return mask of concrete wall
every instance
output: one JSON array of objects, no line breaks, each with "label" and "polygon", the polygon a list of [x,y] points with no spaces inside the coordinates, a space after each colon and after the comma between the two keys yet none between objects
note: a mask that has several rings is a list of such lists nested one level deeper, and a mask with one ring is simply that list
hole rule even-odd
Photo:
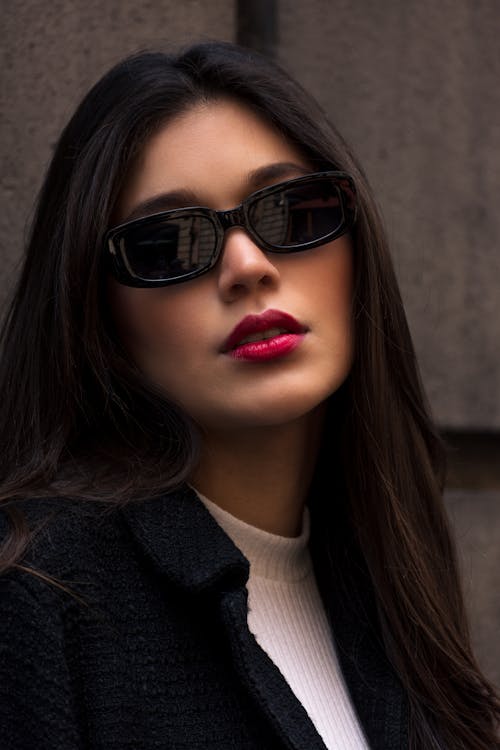
[{"label": "concrete wall", "polygon": [[297,3],[293,0],[278,0],[278,59],[315,94],[358,155],[377,194],[394,247],[396,265],[428,393],[439,423],[450,428],[500,429],[500,7],[497,0],[356,0],[311,0]]},{"label": "concrete wall", "polygon": [[[277,59],[315,94],[358,154],[377,193],[393,243],[396,266],[428,393],[438,422],[444,427],[487,431],[500,429],[500,50],[500,12],[497,0],[303,0],[276,0]],[[231,0],[161,0],[99,0],[52,1],[16,0],[3,15],[3,40],[0,55],[1,166],[0,171],[0,300],[7,294],[22,247],[23,232],[55,140],[83,93],[112,63],[137,48],[175,44],[201,37],[236,38],[236,3]],[[491,456],[481,479],[454,487],[446,497],[456,526],[478,654],[488,674],[500,685],[500,490],[498,457]]]},{"label": "concrete wall", "polygon": [[14,269],[20,255],[24,230],[54,144],[61,130],[88,89],[109,67],[127,54],[146,47],[164,47],[185,43],[193,39],[213,37],[229,40],[234,39],[235,11],[233,0],[186,0],[182,2],[143,0],[129,2],[93,0],[17,0],[2,12],[2,44],[0,50],[0,203],[0,304],[8,292]]},{"label": "concrete wall", "polygon": [[499,551],[500,529],[500,491],[475,491],[454,489],[447,492],[446,498],[448,511],[455,531],[463,577],[465,598],[470,613],[472,633],[476,657],[491,680],[500,688],[500,560]]}]

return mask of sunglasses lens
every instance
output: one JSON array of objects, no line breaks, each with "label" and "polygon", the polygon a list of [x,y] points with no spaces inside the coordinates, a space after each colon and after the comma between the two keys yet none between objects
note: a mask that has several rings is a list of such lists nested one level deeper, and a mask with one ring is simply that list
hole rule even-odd
[{"label": "sunglasses lens", "polygon": [[341,192],[336,181],[330,178],[316,178],[315,180],[286,187],[256,199],[249,208],[249,221],[256,234],[277,251],[281,248],[285,250],[320,240],[338,232],[345,225],[345,218]]},{"label": "sunglasses lens", "polygon": [[129,272],[137,279],[147,281],[167,280],[197,272],[202,268],[210,266],[217,243],[216,229],[211,219],[204,215],[191,213],[166,220],[161,218],[130,227],[120,240],[124,253]]}]

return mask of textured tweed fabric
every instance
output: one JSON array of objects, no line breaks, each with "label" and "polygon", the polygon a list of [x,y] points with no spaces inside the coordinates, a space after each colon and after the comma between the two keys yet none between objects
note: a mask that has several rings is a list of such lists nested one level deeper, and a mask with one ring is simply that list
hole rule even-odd
[{"label": "textured tweed fabric", "polygon": [[[0,747],[4,750],[175,750],[281,750],[324,750],[324,745],[307,714],[270,658],[259,646],[247,625],[247,588],[249,563],[188,487],[177,492],[110,511],[97,504],[65,500],[28,500],[20,503],[36,533],[23,564],[56,578],[56,585],[19,568],[0,577]],[[374,628],[352,609],[353,595],[346,605],[339,589],[338,595],[324,594],[346,682],[371,748],[398,750],[408,747],[406,698],[379,646]],[[3,538],[9,526],[1,513],[0,533]]]}]

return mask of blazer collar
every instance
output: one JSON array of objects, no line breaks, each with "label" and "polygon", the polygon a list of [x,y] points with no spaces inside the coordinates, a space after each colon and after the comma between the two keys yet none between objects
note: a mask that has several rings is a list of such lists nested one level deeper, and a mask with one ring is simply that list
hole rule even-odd
[{"label": "blazer collar", "polygon": [[195,594],[208,593],[213,590],[244,587],[249,577],[249,562],[224,532],[201,502],[192,488],[186,485],[178,490],[153,499],[143,500],[128,504],[121,511],[136,540],[158,571],[169,578],[174,585]]}]

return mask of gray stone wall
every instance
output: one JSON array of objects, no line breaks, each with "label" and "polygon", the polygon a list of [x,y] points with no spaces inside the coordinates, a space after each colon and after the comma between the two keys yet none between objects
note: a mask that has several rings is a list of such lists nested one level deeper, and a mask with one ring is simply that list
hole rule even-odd
[{"label": "gray stone wall", "polygon": [[500,421],[500,6],[497,0],[356,0],[310,0],[306,2],[278,0],[278,58],[283,65],[314,93],[359,156],[378,198],[394,248],[395,262],[430,401],[440,424],[450,428],[499,429]]},{"label": "gray stone wall", "polygon": [[61,130],[88,89],[110,66],[128,54],[144,48],[177,46],[195,39],[216,37],[226,40],[234,39],[235,9],[233,0],[186,0],[182,2],[146,0],[121,1],[115,0],[15,0],[2,14],[2,44],[0,50],[0,225],[0,304],[8,294],[22,248],[24,232],[54,144]]},{"label": "gray stone wall", "polygon": [[477,659],[489,678],[500,688],[500,560],[499,551],[500,529],[500,490],[487,490],[477,491],[453,489],[446,492],[446,503],[456,538],[463,581],[465,598],[471,620],[471,631]]}]

